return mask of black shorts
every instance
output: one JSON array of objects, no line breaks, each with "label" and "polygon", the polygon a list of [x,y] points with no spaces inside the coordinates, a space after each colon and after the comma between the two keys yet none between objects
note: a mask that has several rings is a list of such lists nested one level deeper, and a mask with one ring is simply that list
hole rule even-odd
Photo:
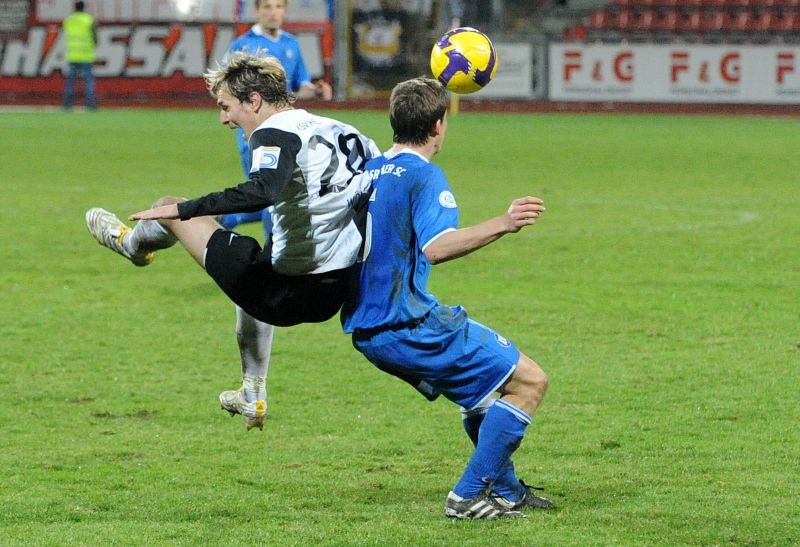
[{"label": "black shorts", "polygon": [[206,271],[231,300],[256,319],[277,326],[290,326],[302,323],[322,322],[334,316],[340,309],[344,300],[349,269],[336,270],[322,274],[310,274],[294,276],[282,275],[272,269],[270,248],[262,249],[258,241],[251,237],[224,230],[217,230],[211,237],[207,245],[205,260]]}]

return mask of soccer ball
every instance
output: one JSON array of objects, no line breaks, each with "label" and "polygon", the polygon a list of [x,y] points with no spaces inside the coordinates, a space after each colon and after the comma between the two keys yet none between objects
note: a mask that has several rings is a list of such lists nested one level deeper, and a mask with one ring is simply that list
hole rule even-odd
[{"label": "soccer ball", "polygon": [[433,75],[449,90],[455,93],[464,94],[474,93],[484,87],[492,80],[496,73],[498,64],[496,51],[490,39],[483,33],[473,28],[467,27],[461,27],[450,31],[440,38],[431,51],[430,65]]}]

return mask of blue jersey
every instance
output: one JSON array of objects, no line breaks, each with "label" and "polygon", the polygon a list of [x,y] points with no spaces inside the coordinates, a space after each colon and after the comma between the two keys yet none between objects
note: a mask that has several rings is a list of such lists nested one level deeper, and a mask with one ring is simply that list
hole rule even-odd
[{"label": "blue jersey", "polygon": [[424,318],[437,304],[437,299],[426,290],[431,266],[423,251],[435,239],[445,233],[458,228],[458,210],[451,190],[441,169],[418,154],[407,149],[395,155],[387,154],[366,162],[365,171],[373,180],[373,188],[369,204],[365,250],[357,294],[351,295],[342,312],[343,330],[348,333],[358,329],[371,329],[410,324]]},{"label": "blue jersey", "polygon": [[310,83],[311,79],[302,57],[299,42],[296,37],[281,30],[277,41],[264,34],[259,25],[254,25],[252,28],[232,42],[228,50],[228,54],[238,51],[245,51],[253,55],[262,52],[278,59],[286,72],[288,88],[294,92],[299,90],[301,85]]}]

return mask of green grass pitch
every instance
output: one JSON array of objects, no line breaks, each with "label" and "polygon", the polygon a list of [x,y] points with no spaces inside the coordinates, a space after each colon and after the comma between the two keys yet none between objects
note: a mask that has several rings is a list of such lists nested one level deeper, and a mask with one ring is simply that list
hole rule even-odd
[{"label": "green grass pitch", "polygon": [[[798,498],[800,443],[800,127],[796,118],[630,115],[461,114],[451,118],[443,152],[434,160],[446,170],[460,206],[463,226],[503,212],[513,198],[529,194],[544,198],[548,210],[537,224],[458,261],[434,267],[431,289],[446,303],[464,305],[475,319],[493,326],[541,364],[551,378],[551,388],[515,458],[521,477],[544,488],[558,509],[530,514],[526,521],[450,522],[443,515],[444,498],[472,453],[455,406],[444,400],[429,404],[406,385],[375,370],[351,346],[336,320],[277,331],[269,380],[269,419],[263,432],[250,431],[218,408],[217,395],[240,381],[232,305],[180,247],[158,253],[152,266],[139,270],[96,244],[84,227],[84,210],[99,205],[125,216],[168,194],[193,197],[240,181],[233,133],[219,126],[216,110],[0,113],[0,164],[4,200],[0,217],[0,420],[0,545],[575,545],[800,545]],[[385,112],[333,112],[358,126],[387,149],[392,138]]]}]

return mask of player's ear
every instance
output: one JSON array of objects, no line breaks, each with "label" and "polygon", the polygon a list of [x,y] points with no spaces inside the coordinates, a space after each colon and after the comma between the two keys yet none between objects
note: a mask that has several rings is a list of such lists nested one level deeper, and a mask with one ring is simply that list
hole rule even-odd
[{"label": "player's ear", "polygon": [[258,92],[252,91],[248,97],[248,101],[253,109],[254,111],[258,111],[261,107],[263,102],[263,98]]},{"label": "player's ear", "polygon": [[442,119],[438,119],[434,124],[431,130],[430,135],[432,138],[441,134],[443,130],[444,120]]}]

